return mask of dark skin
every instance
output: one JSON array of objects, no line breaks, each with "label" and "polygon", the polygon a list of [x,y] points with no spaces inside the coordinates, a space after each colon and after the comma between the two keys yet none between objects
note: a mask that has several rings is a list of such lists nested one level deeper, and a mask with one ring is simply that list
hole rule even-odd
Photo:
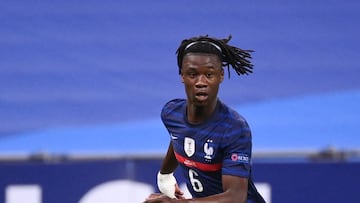
[{"label": "dark skin", "polygon": [[[224,78],[224,70],[223,70],[220,58],[214,54],[196,53],[188,53],[183,58],[181,74],[181,80],[184,84],[187,97],[187,119],[190,123],[197,124],[204,122],[211,117],[215,110],[217,102],[217,98],[219,87]],[[182,199],[182,193],[176,184],[176,190],[175,192],[178,199],[172,199],[164,195],[158,194],[152,194],[144,203],[170,203],[174,202],[185,203],[233,203],[246,202],[248,186],[248,179],[246,178],[228,175],[222,175],[223,193],[201,198],[191,199]],[[167,174],[174,171],[178,165],[178,163],[174,155],[173,147],[171,141],[165,158],[161,167],[160,173]]]}]

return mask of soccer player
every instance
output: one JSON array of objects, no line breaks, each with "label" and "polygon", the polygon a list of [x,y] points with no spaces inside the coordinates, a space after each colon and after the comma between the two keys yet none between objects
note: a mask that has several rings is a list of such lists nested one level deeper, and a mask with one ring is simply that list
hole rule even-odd
[{"label": "soccer player", "polygon": [[[235,111],[222,102],[218,97],[219,87],[224,78],[224,67],[228,68],[228,73],[230,78],[230,66],[239,75],[252,73],[253,64],[249,61],[251,57],[251,50],[243,50],[228,44],[231,38],[223,39],[212,38],[208,36],[201,36],[183,40],[177,51],[177,61],[182,82],[188,99],[175,99],[168,102],[162,109],[161,118],[170,135],[171,140],[160,170],[157,175],[157,183],[161,194],[152,194],[144,203],[179,202],[189,203],[218,202],[230,203],[249,202],[265,202],[255,187],[252,179],[251,166],[252,139],[250,129],[245,119]],[[185,199],[177,184],[173,173],[178,166],[186,181],[187,186],[193,199]]]}]

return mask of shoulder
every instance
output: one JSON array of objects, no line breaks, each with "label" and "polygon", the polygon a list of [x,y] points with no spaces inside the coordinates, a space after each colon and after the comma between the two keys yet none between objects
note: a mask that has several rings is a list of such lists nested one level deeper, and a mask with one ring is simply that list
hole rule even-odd
[{"label": "shoulder", "polygon": [[232,108],[221,102],[219,102],[220,106],[220,110],[224,120],[231,126],[228,127],[235,128],[240,128],[238,127],[245,128],[249,128],[247,121],[244,117],[235,110]]},{"label": "shoulder", "polygon": [[251,130],[246,119],[240,114],[235,110],[222,103],[221,104],[221,111],[223,115],[223,117],[222,122],[225,127],[225,130],[223,136],[223,143],[225,143],[225,145],[230,145],[231,143],[246,142],[251,141]]},{"label": "shoulder", "polygon": [[186,100],[184,99],[174,99],[169,101],[168,101],[163,107],[161,111],[161,117],[166,117],[168,115],[174,113],[172,112],[177,112],[181,111],[181,110],[186,104]]}]

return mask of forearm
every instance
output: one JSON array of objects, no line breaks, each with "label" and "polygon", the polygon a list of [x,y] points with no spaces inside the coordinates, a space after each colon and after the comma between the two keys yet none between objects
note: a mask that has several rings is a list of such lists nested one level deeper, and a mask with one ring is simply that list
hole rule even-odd
[{"label": "forearm", "polygon": [[167,153],[163,161],[162,165],[160,169],[160,173],[163,174],[168,174],[174,172],[176,168],[178,165],[178,163],[174,154],[173,146],[172,146],[171,142],[170,142]]},{"label": "forearm", "polygon": [[237,199],[237,195],[236,195],[232,197],[227,192],[219,194],[201,198],[187,199],[172,199],[164,195],[158,194],[154,194],[147,200],[143,203],[240,203],[245,203],[247,199],[245,195]]},{"label": "forearm", "polygon": [[[245,203],[247,199],[245,195],[241,196],[243,197],[238,197],[241,199],[236,199],[230,194],[226,194],[229,192],[225,192],[220,194],[204,197],[200,198],[189,199],[175,200],[172,202],[181,203],[240,203]],[[236,196],[238,196],[237,194]]]}]

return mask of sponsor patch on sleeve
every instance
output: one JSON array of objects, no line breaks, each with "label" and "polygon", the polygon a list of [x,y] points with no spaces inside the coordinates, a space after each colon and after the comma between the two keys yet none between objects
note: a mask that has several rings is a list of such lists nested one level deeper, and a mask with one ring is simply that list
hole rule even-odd
[{"label": "sponsor patch on sleeve", "polygon": [[248,155],[246,154],[233,153],[231,156],[231,160],[234,162],[245,163],[249,163],[250,160],[248,159],[250,159]]}]

